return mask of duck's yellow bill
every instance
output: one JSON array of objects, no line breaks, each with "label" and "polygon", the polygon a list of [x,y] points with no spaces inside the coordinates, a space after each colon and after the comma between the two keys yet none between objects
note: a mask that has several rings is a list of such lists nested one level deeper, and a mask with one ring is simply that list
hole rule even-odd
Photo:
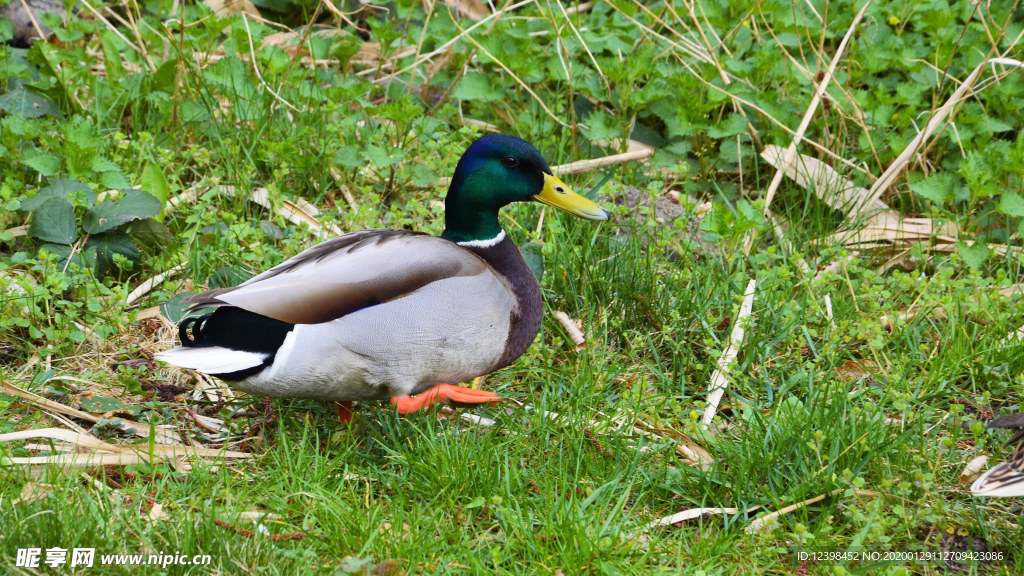
[{"label": "duck's yellow bill", "polygon": [[563,210],[579,217],[590,220],[607,220],[610,214],[596,203],[572,191],[567,185],[554,175],[545,174],[544,186],[541,192],[533,197],[537,200]]}]

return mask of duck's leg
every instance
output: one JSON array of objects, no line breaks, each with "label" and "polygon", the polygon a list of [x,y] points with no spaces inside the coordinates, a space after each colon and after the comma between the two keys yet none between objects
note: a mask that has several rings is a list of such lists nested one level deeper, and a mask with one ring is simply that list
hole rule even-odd
[{"label": "duck's leg", "polygon": [[335,402],[335,406],[340,424],[346,425],[351,422],[353,415],[352,409],[353,405],[353,401],[341,401]]},{"label": "duck's leg", "polygon": [[390,401],[396,407],[399,414],[409,414],[440,402],[448,402],[458,404],[491,404],[499,402],[503,399],[496,394],[483,390],[473,389],[447,384],[439,384],[415,396],[392,397]]}]

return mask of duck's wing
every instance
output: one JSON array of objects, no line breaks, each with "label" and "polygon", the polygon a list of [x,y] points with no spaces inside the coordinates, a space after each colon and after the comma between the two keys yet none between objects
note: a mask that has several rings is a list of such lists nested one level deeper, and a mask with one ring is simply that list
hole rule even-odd
[{"label": "duck's wing", "polygon": [[988,496],[1001,497],[1024,496],[1024,444],[1022,444],[1008,460],[997,465],[978,478],[971,486],[971,492],[977,496]]},{"label": "duck's wing", "polygon": [[[1001,497],[1024,496],[1024,443],[1022,443],[1008,460],[997,465],[978,478],[971,486],[971,492],[977,496],[990,496]],[[1018,443],[1024,438],[1024,412],[1004,416],[988,423],[988,428],[1014,428],[1018,430],[1006,444]]]},{"label": "duck's wing", "polygon": [[1020,441],[1024,436],[1024,412],[1017,413],[1001,417],[988,423],[987,428],[1014,428],[1019,430],[1005,443],[1008,445]]},{"label": "duck's wing", "polygon": [[314,324],[332,320],[366,307],[396,299],[434,282],[449,278],[493,273],[489,265],[480,257],[448,240],[416,232],[378,229],[356,232],[326,241],[305,251],[238,286],[205,292],[188,298],[192,310],[229,305],[292,324]]}]

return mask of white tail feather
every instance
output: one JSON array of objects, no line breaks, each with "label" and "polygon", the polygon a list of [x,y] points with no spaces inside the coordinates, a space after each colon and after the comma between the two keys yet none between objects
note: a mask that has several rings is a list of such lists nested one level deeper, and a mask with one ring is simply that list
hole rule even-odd
[{"label": "white tail feather", "polygon": [[222,347],[186,347],[178,346],[172,349],[156,354],[156,359],[179,367],[188,368],[207,374],[224,374],[252,368],[262,365],[269,354],[235,350]]}]

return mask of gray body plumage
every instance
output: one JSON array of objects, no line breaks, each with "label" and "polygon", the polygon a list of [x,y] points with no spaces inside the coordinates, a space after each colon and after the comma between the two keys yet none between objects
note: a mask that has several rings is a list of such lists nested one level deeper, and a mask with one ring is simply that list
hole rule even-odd
[{"label": "gray body plumage", "polygon": [[[510,280],[474,252],[442,238],[402,231],[371,230],[339,237],[316,246],[237,287],[212,291],[192,297],[194,308],[233,306],[296,325],[273,356],[273,362],[262,371],[233,383],[233,387],[258,395],[336,400],[368,400],[415,394],[439,383],[458,383],[494,370],[508,363],[507,342],[515,321],[521,317],[520,304]],[[219,347],[178,347],[158,355],[161,361],[214,374],[260,365],[270,355]],[[527,347],[536,335],[537,325],[528,336]],[[531,307],[540,308],[538,291]]]},{"label": "gray body plumage", "polygon": [[486,273],[473,277],[458,277],[435,282],[384,305],[373,306],[325,323],[296,325],[292,342],[287,340],[270,368],[235,384],[237,388],[254,394],[277,397],[299,397],[326,400],[370,400],[415,394],[438,383],[456,383],[490,372],[501,356],[509,326],[509,295],[500,281],[491,274]]}]

